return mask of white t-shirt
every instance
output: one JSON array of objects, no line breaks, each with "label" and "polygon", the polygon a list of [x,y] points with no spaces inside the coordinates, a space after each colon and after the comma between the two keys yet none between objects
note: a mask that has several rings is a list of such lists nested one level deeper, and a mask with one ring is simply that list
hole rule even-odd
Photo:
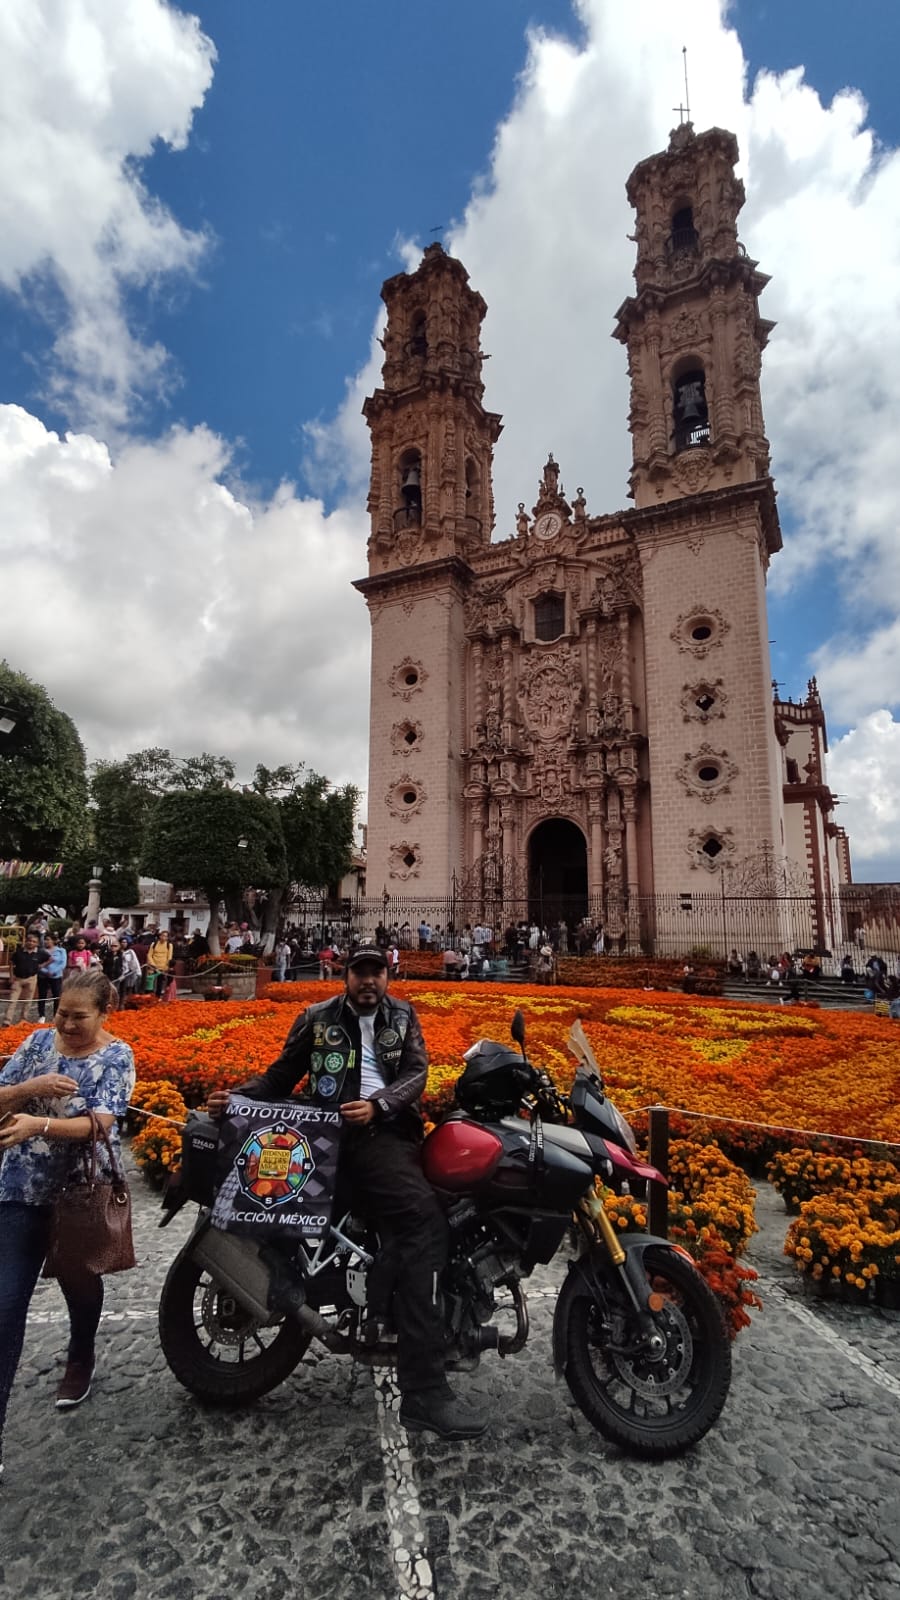
[{"label": "white t-shirt", "polygon": [[375,1051],[374,1035],[375,1015],[361,1015],[359,1017],[361,1033],[362,1059],[361,1064],[361,1082],[360,1093],[362,1099],[372,1099],[386,1086],[384,1078],[378,1068]]}]

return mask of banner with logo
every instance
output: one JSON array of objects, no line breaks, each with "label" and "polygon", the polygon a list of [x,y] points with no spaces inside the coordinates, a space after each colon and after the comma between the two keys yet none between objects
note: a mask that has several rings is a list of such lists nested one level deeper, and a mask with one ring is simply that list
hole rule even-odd
[{"label": "banner with logo", "polygon": [[221,1230],[262,1239],[266,1234],[286,1236],[292,1232],[305,1239],[322,1237],[329,1227],[334,1198],[342,1121],[339,1112],[294,1102],[265,1104],[233,1094],[220,1124],[217,1169],[218,1187],[210,1222]]}]

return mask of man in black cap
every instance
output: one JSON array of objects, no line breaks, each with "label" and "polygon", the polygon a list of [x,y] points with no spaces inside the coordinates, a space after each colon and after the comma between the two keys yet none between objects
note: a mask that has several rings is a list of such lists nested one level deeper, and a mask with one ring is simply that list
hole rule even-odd
[{"label": "man in black cap", "polygon": [[[264,1072],[234,1090],[259,1101],[284,1101],[303,1079],[308,1079],[305,1097],[331,1110],[338,1106],[346,1125],[341,1146],[341,1174],[348,1177],[362,1207],[378,1228],[383,1247],[375,1270],[384,1287],[385,1303],[368,1307],[370,1317],[385,1311],[392,1290],[398,1341],[398,1380],[402,1396],[400,1420],[409,1430],[434,1432],[450,1440],[477,1437],[486,1425],[453,1395],[444,1372],[444,1340],[439,1284],[447,1253],[447,1224],[441,1205],[421,1169],[420,1151],[423,1129],[419,1102],[427,1077],[427,1054],[419,1020],[411,1004],[388,996],[389,966],[383,949],[362,945],[347,960],[344,991],[333,999],[310,1006],[293,1023],[279,1058]],[[228,1091],[218,1089],[208,1099],[209,1114],[220,1117],[228,1103]]]}]

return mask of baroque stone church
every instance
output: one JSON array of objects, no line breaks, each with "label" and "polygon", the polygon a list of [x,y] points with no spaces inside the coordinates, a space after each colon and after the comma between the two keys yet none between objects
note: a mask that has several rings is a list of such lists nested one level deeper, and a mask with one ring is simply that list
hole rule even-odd
[{"label": "baroque stone church", "polygon": [[849,852],[825,777],[826,723],[814,680],[800,703],[773,698],[766,609],[766,573],[781,540],[760,396],[760,360],[773,325],[760,314],[758,299],[768,280],[738,240],[737,220],[744,198],[734,134],[714,128],[697,136],[687,122],[673,131],[667,150],[639,163],[626,184],[636,215],[635,291],[616,312],[615,336],[627,349],[633,458],[627,511],[593,515],[580,488],[567,498],[554,457],[547,459],[531,511],[521,502],[510,536],[493,541],[492,451],[503,424],[483,403],[481,327],[487,308],[460,262],[432,243],[416,271],[389,278],[381,292],[387,308],[382,384],[363,406],[372,439],[368,576],[358,581],[372,619],[372,668],[367,882],[370,892],[426,900],[456,889],[474,906],[483,898],[511,914],[597,915],[614,927],[666,941],[665,924],[698,892],[807,895],[813,904],[811,938],[834,942],[838,885],[849,878]]}]

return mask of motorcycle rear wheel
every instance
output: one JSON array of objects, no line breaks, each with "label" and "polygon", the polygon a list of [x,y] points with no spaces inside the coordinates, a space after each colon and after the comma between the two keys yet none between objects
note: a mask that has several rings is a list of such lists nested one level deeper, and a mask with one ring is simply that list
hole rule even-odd
[{"label": "motorcycle rear wheel", "polygon": [[181,1255],[172,1263],[163,1288],[159,1310],[159,1332],[163,1353],[173,1374],[188,1391],[209,1405],[228,1407],[248,1405],[281,1384],[296,1367],[310,1344],[310,1335],[290,1318],[262,1325],[219,1286],[190,1255]]},{"label": "motorcycle rear wheel", "polygon": [[717,1299],[694,1267],[674,1251],[650,1246],[641,1259],[654,1289],[663,1294],[666,1303],[654,1320],[667,1341],[664,1356],[655,1362],[610,1348],[633,1333],[633,1314],[625,1310],[624,1297],[613,1291],[605,1308],[587,1294],[579,1294],[571,1303],[567,1328],[565,1377],[581,1411],[603,1436],[633,1455],[655,1460],[682,1454],[706,1434],[719,1417],[728,1394],[731,1374],[731,1346]]}]

